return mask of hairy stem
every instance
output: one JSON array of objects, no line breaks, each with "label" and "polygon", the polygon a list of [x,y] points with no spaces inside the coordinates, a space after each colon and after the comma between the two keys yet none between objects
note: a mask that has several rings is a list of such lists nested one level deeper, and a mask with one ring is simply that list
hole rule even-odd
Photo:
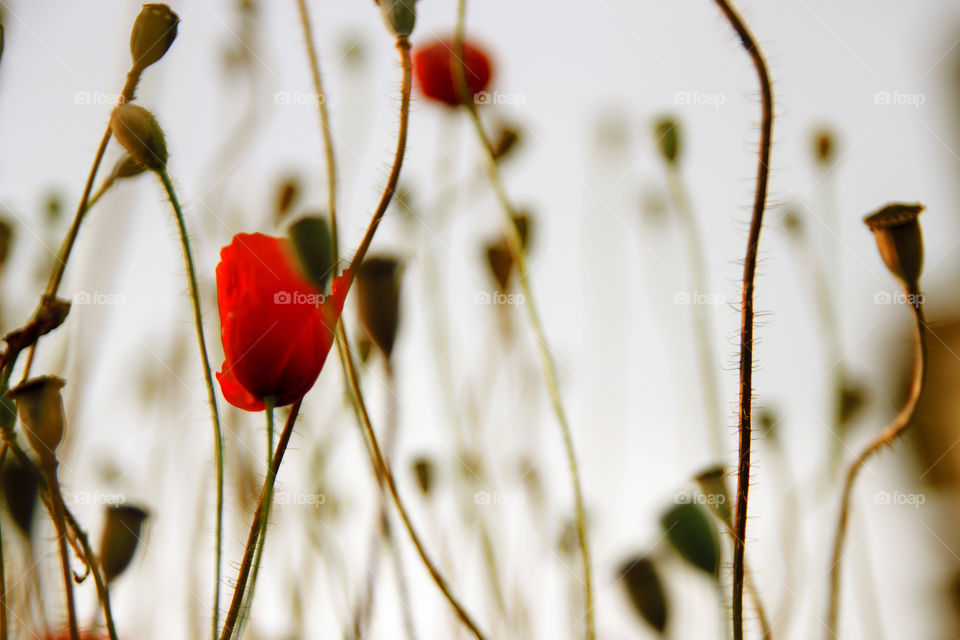
[{"label": "hairy stem", "polygon": [[56,470],[57,462],[54,460],[45,465],[43,470],[46,478],[52,506],[52,517],[56,530],[65,592],[70,636],[71,640],[79,640],[79,635],[73,588],[73,581],[71,573],[69,557],[67,549],[67,532],[64,514],[64,504],[60,493]]},{"label": "hairy stem", "polygon": [[210,409],[214,441],[214,453],[216,468],[215,580],[213,603],[213,636],[216,637],[218,624],[221,580],[224,472],[223,465],[223,437],[212,372],[203,328],[201,300],[189,237],[181,207],[171,180],[164,167],[156,172],[168,196],[174,212],[177,224],[190,287],[195,327],[202,364]]},{"label": "hairy stem", "polygon": [[[828,595],[828,606],[825,627],[827,640],[833,640],[836,636],[839,611],[841,565],[846,532],[848,525],[853,485],[861,469],[868,460],[881,449],[889,444],[909,426],[917,407],[923,389],[926,373],[926,326],[921,304],[917,302],[911,304],[915,317],[915,342],[913,375],[908,399],[905,404],[877,438],[872,441],[857,457],[848,469],[843,488],[840,510],[832,549]],[[916,300],[918,295],[908,292],[908,297]]]}]

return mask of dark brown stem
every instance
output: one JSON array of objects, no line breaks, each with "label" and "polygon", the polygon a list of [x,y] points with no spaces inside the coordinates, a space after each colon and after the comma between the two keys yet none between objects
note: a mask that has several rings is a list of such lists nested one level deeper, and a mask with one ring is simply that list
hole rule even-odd
[{"label": "dark brown stem", "polygon": [[[872,456],[899,436],[910,424],[918,404],[923,389],[926,373],[926,326],[921,304],[916,302],[910,304],[915,316],[915,330],[914,367],[909,396],[905,404],[877,438],[872,441],[858,456],[848,469],[842,493],[841,506],[832,550],[828,594],[828,609],[825,623],[827,640],[836,638],[840,596],[840,577],[843,549],[850,511],[850,502],[854,483],[862,467]],[[919,293],[908,293],[908,298],[919,300]]]},{"label": "dark brown stem", "polygon": [[766,204],[773,121],[773,93],[765,61],[751,33],[728,0],[715,0],[737,34],[755,66],[761,90],[762,106],[761,134],[755,196],[744,263],[742,291],[739,402],[739,446],[738,479],[735,524],[733,579],[733,640],[743,640],[743,612],[744,562],[746,538],[748,498],[750,476],[752,397],[754,314],[754,283],[762,221]]}]

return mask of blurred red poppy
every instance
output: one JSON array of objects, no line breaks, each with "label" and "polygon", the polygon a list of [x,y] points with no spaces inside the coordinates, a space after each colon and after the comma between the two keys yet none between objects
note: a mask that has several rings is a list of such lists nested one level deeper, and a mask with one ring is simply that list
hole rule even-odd
[{"label": "blurred red poppy", "polygon": [[[460,64],[455,54],[456,48],[453,40],[443,39],[414,50],[414,68],[422,93],[429,98],[453,106],[459,105],[460,101],[457,89],[457,80],[455,64]],[[489,84],[492,73],[490,59],[486,52],[477,46],[468,42],[464,42],[465,79],[471,95],[484,91]]]},{"label": "blurred red poppy", "polygon": [[273,397],[277,407],[290,404],[302,398],[317,379],[334,340],[334,329],[341,313],[349,283],[347,271],[333,283],[333,293],[325,296],[299,271],[290,242],[286,239],[259,234],[236,234],[230,244],[221,250],[221,260],[216,269],[218,301],[225,361],[217,377],[226,400],[236,407],[249,411],[259,411],[265,409],[264,398]]}]

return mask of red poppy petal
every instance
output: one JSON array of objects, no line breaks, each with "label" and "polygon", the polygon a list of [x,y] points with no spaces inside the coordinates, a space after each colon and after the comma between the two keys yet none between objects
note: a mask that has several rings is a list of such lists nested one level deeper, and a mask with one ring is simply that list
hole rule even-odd
[{"label": "red poppy petal", "polygon": [[229,403],[238,408],[243,410],[253,412],[265,410],[265,404],[259,400],[243,387],[233,374],[232,370],[227,368],[227,364],[225,361],[221,371],[216,374],[217,379],[220,385],[223,396]]}]

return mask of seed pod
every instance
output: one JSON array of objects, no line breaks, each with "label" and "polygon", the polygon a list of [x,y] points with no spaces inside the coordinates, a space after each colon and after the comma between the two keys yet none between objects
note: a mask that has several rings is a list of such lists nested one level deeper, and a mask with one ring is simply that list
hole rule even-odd
[{"label": "seed pod", "polygon": [[814,156],[817,162],[822,165],[828,164],[832,159],[835,146],[833,133],[826,129],[820,129],[814,132],[813,141],[813,146]]},{"label": "seed pod", "polygon": [[668,620],[668,607],[665,592],[656,567],[652,560],[644,557],[637,557],[629,560],[623,564],[620,570],[620,574],[623,578],[623,583],[634,609],[641,617],[645,621],[659,633],[664,634]]},{"label": "seed pod", "polygon": [[34,469],[20,462],[16,457],[8,456],[2,467],[2,482],[4,495],[7,507],[17,528],[29,539],[31,536],[34,517],[39,498],[40,477]]},{"label": "seed pod", "polygon": [[319,216],[310,216],[299,219],[290,226],[288,233],[294,248],[298,262],[304,274],[320,291],[324,291],[334,268],[334,258],[332,254],[331,231],[326,219]]},{"label": "seed pod", "polygon": [[668,163],[672,165],[677,163],[680,153],[679,123],[673,118],[664,118],[657,121],[654,128],[657,144],[661,154]]},{"label": "seed pod", "polygon": [[866,403],[868,391],[862,384],[855,380],[848,379],[844,379],[837,390],[837,408],[838,414],[837,416],[838,424],[844,426],[849,424]]},{"label": "seed pod", "polygon": [[109,583],[123,572],[129,565],[139,544],[142,525],[148,514],[138,507],[125,505],[111,505],[106,510],[106,521],[101,538],[99,556],[105,581]]},{"label": "seed pod", "polygon": [[889,271],[902,283],[909,295],[919,294],[919,280],[923,264],[923,244],[918,217],[925,207],[920,204],[893,203],[888,205],[864,219],[865,224],[873,231],[880,254]]},{"label": "seed pod", "polygon": [[112,133],[135,161],[152,170],[160,170],[165,166],[168,156],[163,131],[152,113],[136,104],[123,103],[115,108],[111,116],[110,125]]},{"label": "seed pod", "polygon": [[27,381],[8,391],[8,396],[15,402],[28,442],[40,457],[45,466],[55,462],[55,451],[62,438],[65,421],[61,390],[65,383],[63,379],[53,376],[42,376]]},{"label": "seed pod", "polygon": [[732,527],[733,522],[730,496],[725,479],[726,471],[722,465],[717,465],[704,470],[696,475],[695,479],[700,489],[715,513],[726,526]]},{"label": "seed pod", "polygon": [[517,146],[521,139],[519,129],[508,125],[501,127],[493,144],[493,154],[495,159],[500,161],[507,157]]},{"label": "seed pod", "polygon": [[429,496],[433,485],[435,468],[431,459],[424,456],[415,459],[412,464],[412,469],[416,478],[419,487],[421,491],[425,496]]},{"label": "seed pod", "polygon": [[385,23],[388,29],[394,36],[401,37],[409,37],[414,28],[416,20],[416,0],[377,0]]},{"label": "seed pod", "polygon": [[717,533],[704,509],[698,505],[691,502],[676,504],[661,517],[661,526],[669,542],[686,562],[714,578],[718,576],[719,562],[719,542]]},{"label": "seed pod", "polygon": [[398,330],[400,294],[400,262],[392,257],[372,257],[366,259],[359,267],[357,275],[357,304],[359,319],[369,337],[373,341],[388,360],[390,359]]},{"label": "seed pod", "polygon": [[179,18],[167,5],[160,3],[143,4],[143,6],[135,21],[131,34],[130,46],[134,70],[141,72],[149,66],[161,59],[176,39],[178,26]]},{"label": "seed pod", "polygon": [[281,220],[288,214],[299,199],[301,189],[299,180],[295,177],[287,177],[278,186],[275,203],[275,217],[277,221]]}]

